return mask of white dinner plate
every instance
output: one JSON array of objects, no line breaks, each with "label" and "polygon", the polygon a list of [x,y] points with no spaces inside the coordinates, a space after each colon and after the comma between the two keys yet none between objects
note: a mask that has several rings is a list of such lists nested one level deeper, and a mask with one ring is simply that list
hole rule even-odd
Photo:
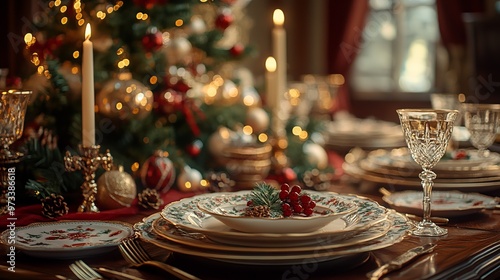
[{"label": "white dinner plate", "polygon": [[86,257],[103,253],[114,249],[119,245],[121,241],[134,235],[134,231],[131,225],[125,223],[112,221],[98,221],[77,220],[73,221],[66,221],[35,223],[27,226],[16,228],[15,235],[15,244],[9,243],[10,229],[5,230],[0,236],[0,240],[4,246],[14,246],[28,255],[45,258],[58,259],[69,259]]},{"label": "white dinner plate", "polygon": [[[221,194],[205,194],[199,195],[173,202],[165,206],[161,213],[162,217],[170,223],[179,228],[190,232],[201,233],[213,240],[230,244],[242,246],[285,247],[316,244],[322,242],[326,239],[331,240],[341,240],[349,237],[359,232],[367,229],[374,224],[387,218],[387,209],[381,206],[376,202],[368,199],[353,195],[342,195],[331,192],[325,192],[307,191],[314,200],[327,200],[339,197],[355,203],[358,207],[354,213],[359,216],[359,220],[353,224],[346,223],[345,220],[339,219],[314,232],[300,233],[247,233],[234,230],[221,222],[210,215],[205,213],[197,208],[197,203],[207,197],[219,196]],[[247,194],[251,191],[240,191],[239,194]]]},{"label": "white dinner plate", "polygon": [[[433,191],[431,197],[431,206],[432,214],[436,216],[447,217],[453,217],[467,215],[479,212],[487,208],[494,208],[497,203],[495,198],[477,193],[464,193],[456,191]],[[383,197],[383,200],[390,205],[390,207],[400,212],[418,215],[422,215],[423,211],[422,202],[423,196],[422,191],[403,191],[390,194]]]}]

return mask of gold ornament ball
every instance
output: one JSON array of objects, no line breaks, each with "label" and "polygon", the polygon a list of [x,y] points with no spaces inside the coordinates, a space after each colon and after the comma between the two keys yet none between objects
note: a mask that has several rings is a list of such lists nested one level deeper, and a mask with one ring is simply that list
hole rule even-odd
[{"label": "gold ornament ball", "polygon": [[252,127],[253,131],[254,134],[258,134],[266,131],[269,127],[270,120],[269,116],[265,110],[260,107],[253,107],[248,109],[246,116],[246,124]]},{"label": "gold ornament ball", "polygon": [[329,162],[328,161],[328,155],[324,148],[320,145],[316,143],[306,143],[303,147],[303,151],[306,156],[307,161],[311,164],[315,166],[319,169],[323,169],[327,167]]},{"label": "gold ornament ball", "polygon": [[223,157],[224,150],[228,147],[232,140],[235,136],[235,132],[230,129],[226,127],[220,126],[213,134],[209,136],[208,143],[208,150],[213,159],[215,164],[222,166],[228,161]]},{"label": "gold ornament ball", "polygon": [[201,185],[201,181],[203,178],[202,174],[197,170],[192,168],[191,167],[186,165],[179,176],[177,180],[177,186],[180,191],[185,192],[195,192],[200,190]]},{"label": "gold ornament ball", "polygon": [[115,170],[107,171],[101,175],[97,181],[97,192],[96,201],[99,208],[103,210],[116,209],[130,206],[135,198],[137,193],[136,183],[131,175],[121,170]]},{"label": "gold ornament ball", "polygon": [[153,93],[149,88],[140,82],[132,78],[131,73],[127,72],[119,74],[117,77],[106,82],[100,92],[97,94],[96,101],[99,113],[114,120],[120,120],[143,119],[149,115],[153,108]]}]

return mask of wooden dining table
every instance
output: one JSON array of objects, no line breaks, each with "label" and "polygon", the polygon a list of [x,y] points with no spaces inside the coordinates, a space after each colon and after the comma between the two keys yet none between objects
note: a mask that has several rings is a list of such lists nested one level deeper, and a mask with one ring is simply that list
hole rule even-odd
[{"label": "wooden dining table", "polygon": [[[420,256],[402,268],[386,275],[386,279],[500,279],[500,215],[497,210],[482,210],[484,211],[463,217],[452,218],[444,227],[449,230],[447,235],[440,237],[419,237],[407,235],[402,241],[388,247],[362,254],[357,254],[340,261],[315,262],[309,259],[302,263],[291,265],[250,265],[236,264],[174,253],[165,261],[203,279],[368,279],[367,273],[388,262],[411,248],[428,243],[437,244],[432,252]],[[19,252],[16,256],[16,273],[0,271],[0,279],[56,279],[55,274],[72,279],[77,279],[68,266],[76,260],[60,260],[48,258],[34,258]],[[93,267],[103,267],[148,279],[175,279],[167,273],[153,269],[132,269],[117,249],[101,255],[80,258]],[[362,195],[384,205],[380,195],[376,189],[360,189],[359,186],[343,182],[332,184],[331,191],[337,192]],[[120,216],[116,220],[134,224],[159,210],[150,209],[140,211],[132,215]],[[149,253],[156,259],[164,260],[168,254],[167,250],[142,242]],[[7,256],[4,252],[1,257],[1,264],[6,266]],[[37,274],[42,272],[45,276]],[[108,279],[121,279],[111,277]]]}]

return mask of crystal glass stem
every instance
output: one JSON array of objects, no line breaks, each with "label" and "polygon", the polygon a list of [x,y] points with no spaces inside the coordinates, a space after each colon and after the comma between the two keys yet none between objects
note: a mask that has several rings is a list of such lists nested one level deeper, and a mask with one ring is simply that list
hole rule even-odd
[{"label": "crystal glass stem", "polygon": [[432,193],[433,181],[436,177],[436,175],[433,171],[424,168],[424,170],[418,175],[421,180],[421,184],[423,189],[423,220],[417,224],[416,229],[411,233],[418,236],[439,236],[447,234],[447,230],[436,226],[430,219],[431,215],[431,197]]}]

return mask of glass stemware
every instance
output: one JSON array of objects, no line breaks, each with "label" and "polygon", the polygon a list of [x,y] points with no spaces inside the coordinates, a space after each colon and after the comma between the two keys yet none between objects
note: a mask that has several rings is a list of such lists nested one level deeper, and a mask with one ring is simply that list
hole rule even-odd
[{"label": "glass stemware", "polygon": [[463,115],[461,111],[462,110],[461,103],[461,99],[460,94],[448,93],[431,93],[430,98],[432,109],[442,109],[457,110],[460,112],[456,119],[454,123],[455,127],[451,137],[447,149],[449,151],[459,150],[459,142],[461,131],[460,126],[462,122],[462,117]]},{"label": "glass stemware", "polygon": [[487,157],[489,152],[488,148],[492,145],[495,140],[500,121],[500,104],[483,104],[466,103],[462,104],[464,115],[465,126],[468,130],[470,134],[470,141],[473,146],[478,149],[478,157]]},{"label": "glass stemware", "polygon": [[15,160],[21,157],[23,154],[11,150],[10,145],[21,137],[24,127],[24,122],[27,106],[33,91],[23,90],[9,90],[0,92],[0,160],[3,162]]},{"label": "glass stemware", "polygon": [[33,91],[21,90],[5,90],[0,92],[0,214],[4,213],[7,209],[8,198],[7,196],[9,187],[12,182],[10,182],[12,176],[9,176],[9,172],[10,168],[20,161],[23,155],[22,153],[11,150],[10,145],[21,137],[24,127],[24,122],[27,106]]},{"label": "glass stemware", "polygon": [[439,161],[444,155],[452,133],[454,124],[459,111],[455,110],[413,109],[398,109],[397,111],[403,131],[407,145],[415,162],[421,166],[423,170],[419,175],[423,190],[423,220],[418,223],[412,234],[418,236],[441,236],[447,234],[447,230],[440,227],[430,220],[431,212],[431,196],[433,184],[436,174],[431,170]]}]

